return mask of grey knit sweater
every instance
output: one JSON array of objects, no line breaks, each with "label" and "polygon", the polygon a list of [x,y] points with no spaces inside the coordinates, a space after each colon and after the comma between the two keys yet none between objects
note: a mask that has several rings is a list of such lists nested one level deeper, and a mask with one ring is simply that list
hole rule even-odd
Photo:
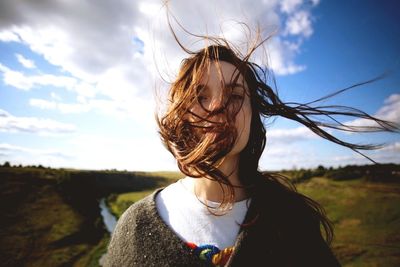
[{"label": "grey knit sweater", "polygon": [[[265,192],[268,197],[253,197],[244,223],[249,222],[249,226],[242,226],[235,244],[235,249],[226,266],[322,266],[327,267],[340,265],[336,258],[321,236],[320,227],[310,215],[304,212],[304,208],[294,201],[290,201],[290,196],[286,194],[284,204],[278,204],[276,190],[269,193]],[[152,194],[137,202],[128,208],[119,219],[109,244],[104,266],[122,267],[127,266],[208,266],[200,259],[191,253],[191,249],[167,226],[158,214],[155,201],[156,194],[163,189],[158,189]],[[269,198],[273,198],[276,202],[267,202]],[[259,208],[262,200],[263,212]]]}]

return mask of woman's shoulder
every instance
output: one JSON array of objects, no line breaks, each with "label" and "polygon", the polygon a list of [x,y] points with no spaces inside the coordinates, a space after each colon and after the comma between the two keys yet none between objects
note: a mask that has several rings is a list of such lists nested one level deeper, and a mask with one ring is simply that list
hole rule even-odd
[{"label": "woman's shoulder", "polygon": [[296,186],[289,180],[285,180],[271,179],[265,178],[257,183],[256,189],[257,189],[255,194],[258,199],[263,202],[273,204],[274,207],[285,210],[288,209],[293,212],[295,207],[300,208],[308,209],[310,207],[305,199],[309,199],[304,195],[297,191]]},{"label": "woman's shoulder", "polygon": [[302,194],[282,183],[276,180],[263,179],[258,185],[253,198],[255,209],[258,213],[260,217],[260,221],[262,225],[266,223],[275,225],[275,227],[280,228],[285,232],[289,231],[290,232],[294,229],[303,229],[299,231],[304,233],[311,228],[320,230],[319,223],[316,209],[310,203],[310,199],[306,196]]},{"label": "woman's shoulder", "polygon": [[157,189],[153,193],[134,203],[121,215],[113,232],[107,250],[107,254],[104,266],[122,266],[128,262],[134,262],[138,256],[132,255],[132,251],[135,251],[137,243],[143,239],[143,235],[149,222],[154,218],[155,205],[154,200],[156,195],[161,189]]},{"label": "woman's shoulder", "polygon": [[262,229],[260,237],[269,238],[275,242],[270,246],[274,249],[282,248],[282,256],[286,253],[291,253],[293,258],[297,261],[299,266],[340,266],[339,262],[324,238],[320,229],[321,217],[318,208],[317,202],[296,190],[293,190],[278,181],[268,181],[264,181],[258,188],[257,207],[260,212],[260,220],[258,225]]},{"label": "woman's shoulder", "polygon": [[136,224],[141,221],[147,219],[144,217],[150,217],[154,215],[155,198],[156,196],[163,188],[159,188],[154,191],[150,194],[138,201],[130,205],[124,212],[120,217],[118,220],[117,225],[118,227],[118,224],[122,226],[127,224],[131,226]]}]

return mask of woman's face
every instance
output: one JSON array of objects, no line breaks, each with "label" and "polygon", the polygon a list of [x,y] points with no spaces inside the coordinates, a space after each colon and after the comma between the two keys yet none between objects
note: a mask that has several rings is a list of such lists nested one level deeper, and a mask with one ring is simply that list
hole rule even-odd
[{"label": "woman's face", "polygon": [[[247,143],[249,138],[252,113],[249,90],[241,73],[237,78],[238,71],[234,65],[223,61],[211,61],[209,72],[207,72],[201,77],[200,82],[197,101],[191,109],[192,112],[204,118],[213,111],[220,110],[222,106],[225,110],[212,115],[206,119],[212,122],[223,123],[227,120],[225,112],[229,112],[232,117],[236,113],[234,120],[234,125],[237,131],[237,138],[233,147],[228,156],[238,155],[243,150]],[[204,121],[202,126],[210,126],[210,123]],[[204,131],[203,134],[214,134],[216,133]]]}]

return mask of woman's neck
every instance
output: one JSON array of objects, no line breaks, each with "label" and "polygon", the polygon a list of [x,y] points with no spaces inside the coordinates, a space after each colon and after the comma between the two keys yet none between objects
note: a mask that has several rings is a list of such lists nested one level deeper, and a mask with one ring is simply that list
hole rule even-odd
[{"label": "woman's neck", "polygon": [[[223,192],[219,183],[213,179],[203,178],[188,178],[187,180],[186,186],[191,192],[195,193],[197,197],[203,201],[207,200],[215,202],[222,202],[223,198]],[[234,186],[241,186],[240,182],[239,177],[238,167],[239,155],[236,156],[226,157],[224,161],[217,167],[224,175],[228,176],[229,182]],[[244,188],[236,187],[234,188],[235,194],[234,202],[243,200],[247,198],[246,192]],[[229,197],[230,191],[227,185],[222,184],[225,194],[225,198]]]}]

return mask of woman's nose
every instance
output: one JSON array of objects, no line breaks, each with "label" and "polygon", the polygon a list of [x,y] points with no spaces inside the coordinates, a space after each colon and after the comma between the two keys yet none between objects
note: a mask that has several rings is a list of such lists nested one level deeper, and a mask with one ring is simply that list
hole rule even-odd
[{"label": "woman's nose", "polygon": [[209,110],[212,112],[214,112],[219,113],[223,108],[223,102],[221,98],[222,97],[216,97],[214,98],[213,98],[210,104]]},{"label": "woman's nose", "polygon": [[219,98],[213,99],[210,104],[208,116],[209,116],[209,120],[215,123],[220,123],[224,122],[224,114],[223,116],[224,106],[223,101],[218,97]]}]

